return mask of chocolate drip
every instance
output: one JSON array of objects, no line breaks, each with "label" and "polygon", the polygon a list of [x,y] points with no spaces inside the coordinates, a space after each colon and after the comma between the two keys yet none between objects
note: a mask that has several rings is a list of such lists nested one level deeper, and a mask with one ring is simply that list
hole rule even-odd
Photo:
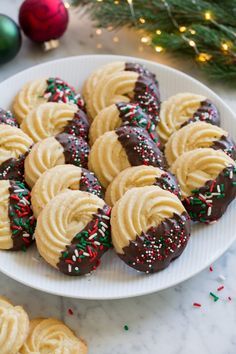
[{"label": "chocolate drip", "polygon": [[68,123],[65,127],[62,133],[67,133],[75,136],[80,137],[87,141],[88,139],[89,125],[88,121],[87,116],[82,110],[78,110],[75,114],[73,119],[70,121]]},{"label": "chocolate drip", "polygon": [[11,158],[3,162],[0,166],[0,180],[7,180],[5,179],[13,180],[24,181],[24,162],[29,152],[28,150],[25,154],[21,154],[17,159],[13,158]]},{"label": "chocolate drip", "polygon": [[120,114],[119,115],[123,123],[122,126],[126,125],[138,127],[145,129],[149,134],[150,138],[156,143],[159,148],[161,145],[160,139],[156,131],[156,129],[155,125],[151,120],[149,116],[145,113],[137,103],[129,103],[119,102],[121,103],[116,103],[117,109],[118,109]]},{"label": "chocolate drip", "polygon": [[72,164],[81,167],[87,168],[88,164],[88,157],[90,149],[86,141],[79,137],[76,137],[72,135],[64,133],[61,133],[54,137],[60,143],[64,150],[65,163],[68,164]]},{"label": "chocolate drip", "polygon": [[157,125],[160,119],[160,95],[158,82],[154,74],[153,74],[142,66],[142,65],[134,63],[126,63],[125,70],[129,71],[133,71],[138,72],[139,76],[136,82],[134,90],[134,96],[131,101],[138,103],[141,108],[147,113],[155,125]]},{"label": "chocolate drip", "polygon": [[111,246],[110,223],[110,216],[111,208],[106,205],[102,209],[98,209],[97,213],[93,215],[92,219],[83,230],[78,233],[72,240],[70,245],[66,246],[66,249],[61,253],[57,267],[63,273],[69,275],[83,275],[89,273],[97,268],[100,263],[100,258]]},{"label": "chocolate drip", "polygon": [[211,147],[212,148],[216,150],[222,150],[234,160],[236,160],[236,145],[232,138],[229,136],[222,136],[219,140],[215,141]]},{"label": "chocolate drip", "polygon": [[180,215],[175,213],[172,218],[163,220],[157,227],[152,227],[148,230],[140,235],[137,235],[135,240],[130,242],[128,246],[123,248],[123,254],[118,254],[123,261],[131,267],[139,271],[149,273],[154,273],[164,269],[169,266],[169,263],[181,255],[187,244],[190,234],[190,222],[188,214],[185,212]]},{"label": "chocolate drip", "polygon": [[236,196],[236,167],[231,165],[226,168],[219,174],[215,180],[210,180],[206,182],[204,186],[196,190],[192,191],[192,195],[184,199],[183,203],[190,216],[193,221],[199,221],[204,223],[208,223],[213,222],[219,219],[225,212],[228,206],[233,200]]},{"label": "chocolate drip", "polygon": [[123,126],[116,130],[116,134],[118,135],[118,139],[124,148],[131,166],[146,165],[150,165],[161,168],[161,169],[165,169],[167,165],[164,155],[154,142],[150,138],[147,132],[140,128],[133,127],[127,126]]},{"label": "chocolate drip", "polygon": [[17,122],[15,118],[10,111],[6,111],[0,108],[0,124],[4,124],[19,128],[19,124]]},{"label": "chocolate drip", "polygon": [[179,198],[181,197],[180,188],[179,186],[176,178],[172,173],[168,172],[164,172],[160,177],[156,177],[156,181],[154,184],[165,190],[169,191],[174,194]]},{"label": "chocolate drip", "polygon": [[194,114],[192,118],[191,118],[181,125],[181,127],[182,127],[192,122],[201,121],[202,121],[215,125],[219,126],[220,124],[220,116],[218,111],[215,105],[209,100],[205,100],[200,103],[200,107],[198,109]]},{"label": "chocolate drip", "polygon": [[9,199],[8,214],[10,223],[10,227],[12,234],[13,245],[12,250],[26,250],[27,247],[29,247],[33,240],[33,236],[36,223],[31,207],[30,195],[30,191],[26,187],[24,183],[16,181],[10,181],[9,194]]},{"label": "chocolate drip", "polygon": [[93,173],[86,169],[82,168],[80,183],[80,188],[78,188],[82,191],[88,192],[96,195],[101,198],[105,197],[104,196],[104,192],[97,178]]}]

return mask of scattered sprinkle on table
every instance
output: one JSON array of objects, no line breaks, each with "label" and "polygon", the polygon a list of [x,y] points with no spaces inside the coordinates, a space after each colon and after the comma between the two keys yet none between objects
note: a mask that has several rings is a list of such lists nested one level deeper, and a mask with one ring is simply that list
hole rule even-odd
[{"label": "scattered sprinkle on table", "polygon": [[193,303],[193,306],[195,307],[199,307],[203,306],[199,303],[195,303],[197,302]]},{"label": "scattered sprinkle on table", "polygon": [[213,298],[214,302],[217,302],[219,299],[220,298],[216,295],[214,293],[210,292],[210,296]]},{"label": "scattered sprinkle on table", "polygon": [[68,310],[68,314],[71,315],[73,315],[73,311],[70,307]]},{"label": "scattered sprinkle on table", "polygon": [[213,267],[211,265],[209,268],[210,272],[213,272]]},{"label": "scattered sprinkle on table", "polygon": [[228,295],[228,300],[231,301],[233,299],[229,296]]},{"label": "scattered sprinkle on table", "polygon": [[128,325],[124,325],[124,330],[126,331],[130,330],[129,329]]},{"label": "scattered sprinkle on table", "polygon": [[221,274],[219,275],[217,280],[221,282],[224,282],[226,279],[224,275]]},{"label": "scattered sprinkle on table", "polygon": [[224,286],[223,285],[219,287],[218,286],[217,291],[220,291],[224,289]]}]

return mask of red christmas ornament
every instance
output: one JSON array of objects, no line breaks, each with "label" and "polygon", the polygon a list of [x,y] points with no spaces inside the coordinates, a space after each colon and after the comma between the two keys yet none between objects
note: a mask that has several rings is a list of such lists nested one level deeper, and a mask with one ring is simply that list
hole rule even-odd
[{"label": "red christmas ornament", "polygon": [[61,37],[64,33],[66,29],[68,24],[69,16],[68,11],[64,4],[62,0],[25,0],[22,4],[20,8],[19,15],[19,22],[22,29],[26,36],[30,38],[32,41],[39,42],[44,42],[57,39]]}]

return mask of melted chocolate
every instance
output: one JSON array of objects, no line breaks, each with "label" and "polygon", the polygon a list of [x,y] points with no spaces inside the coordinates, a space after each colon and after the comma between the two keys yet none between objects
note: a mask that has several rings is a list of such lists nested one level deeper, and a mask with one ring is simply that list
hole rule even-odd
[{"label": "melted chocolate", "polygon": [[149,273],[154,273],[164,269],[169,266],[169,263],[181,255],[187,244],[190,234],[190,222],[188,214],[185,212],[180,215],[174,214],[172,218],[163,220],[157,227],[152,227],[148,230],[140,235],[137,235],[135,240],[130,242],[128,246],[123,248],[123,254],[118,254],[123,261],[131,267],[139,271]]},{"label": "melted chocolate", "polygon": [[20,155],[17,159],[13,158],[11,158],[3,162],[0,166],[0,180],[7,180],[5,179],[13,180],[24,181],[24,162],[29,152],[29,150],[27,153]]},{"label": "melted chocolate", "polygon": [[191,118],[180,126],[182,127],[192,122],[201,121],[202,121],[215,125],[219,126],[220,124],[220,116],[218,111],[215,105],[209,100],[205,100],[200,103],[200,107],[198,109],[194,114],[192,118]]},{"label": "melted chocolate", "polygon": [[161,168],[161,169],[165,169],[167,165],[164,155],[154,142],[155,141],[151,140],[147,132],[140,128],[133,127],[127,126],[123,126],[116,130],[116,134],[118,135],[118,140],[122,145],[126,152],[129,161],[131,166],[146,165],[150,165]]},{"label": "melted chocolate", "polygon": [[156,79],[154,74],[151,73],[140,64],[130,63],[126,63],[125,70],[129,71],[133,71],[138,72],[139,76],[136,82],[134,90],[134,96],[131,101],[138,103],[141,108],[147,113],[155,125],[157,125],[160,119],[160,95],[158,83]]},{"label": "melted chocolate", "polygon": [[193,195],[183,200],[183,203],[190,216],[193,221],[199,221],[204,223],[208,223],[213,222],[219,219],[225,212],[228,206],[233,200],[236,196],[236,168],[233,166],[229,166],[222,171],[215,180],[210,180],[206,182],[204,186],[196,190],[192,191]]},{"label": "melted chocolate", "polygon": [[93,173],[86,169],[82,168],[80,183],[80,188],[78,188],[82,191],[88,192],[96,195],[101,198],[105,197],[104,196],[104,192],[97,178]]},{"label": "melted chocolate", "polygon": [[169,191],[174,194],[179,198],[181,197],[180,188],[180,187],[175,176],[172,173],[168,172],[164,172],[160,177],[156,177],[156,181],[154,184],[165,190]]},{"label": "melted chocolate", "polygon": [[17,122],[15,118],[10,111],[6,111],[0,108],[0,124],[5,124],[15,127],[19,128],[19,124]]},{"label": "melted chocolate", "polygon": [[127,103],[121,102],[116,104],[117,108],[118,109],[120,114],[119,115],[123,123],[122,126],[126,125],[138,127],[145,129],[149,134],[150,138],[156,143],[158,147],[161,147],[161,144],[160,139],[156,131],[156,127],[154,123],[152,122],[150,118],[141,108],[137,103]]},{"label": "melted chocolate", "polygon": [[88,121],[87,116],[84,111],[80,110],[78,110],[75,114],[73,119],[66,125],[62,133],[67,133],[75,136],[80,137],[87,141],[88,139],[89,125]]},{"label": "melted chocolate", "polygon": [[222,136],[220,139],[220,140],[215,141],[211,147],[212,148],[216,150],[222,150],[234,160],[236,160],[236,145],[232,138],[229,136]]},{"label": "melted chocolate", "polygon": [[72,135],[64,133],[61,133],[54,137],[60,143],[64,150],[65,163],[68,164],[72,164],[81,167],[87,168],[88,164],[88,157],[90,149],[86,141],[79,137],[76,137]]},{"label": "melted chocolate", "polygon": [[61,253],[57,267],[63,273],[69,275],[83,275],[89,273],[97,268],[100,263],[100,258],[111,246],[110,223],[110,216],[111,208],[106,205],[102,209],[98,209],[97,213],[93,215],[92,219],[83,230],[78,233],[72,240],[70,245],[66,246],[66,250]]},{"label": "melted chocolate", "polygon": [[8,214],[10,223],[10,227],[12,234],[13,245],[12,250],[26,250],[27,247],[29,247],[33,240],[33,236],[36,223],[31,207],[30,192],[26,187],[24,183],[17,181],[10,181],[9,194],[9,199]]}]

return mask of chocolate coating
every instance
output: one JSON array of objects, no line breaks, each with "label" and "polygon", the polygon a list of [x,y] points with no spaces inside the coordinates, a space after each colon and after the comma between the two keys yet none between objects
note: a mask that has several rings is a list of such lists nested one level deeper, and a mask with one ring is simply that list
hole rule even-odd
[{"label": "chocolate coating", "polygon": [[20,155],[17,159],[13,158],[11,158],[3,162],[0,166],[0,180],[7,180],[5,179],[13,180],[24,181],[24,162],[29,152],[29,150],[27,153],[23,154]]},{"label": "chocolate coating", "polygon": [[118,135],[118,140],[122,145],[126,152],[129,161],[131,166],[146,165],[150,165],[161,168],[161,169],[165,169],[167,165],[164,155],[154,142],[155,141],[151,140],[147,132],[140,128],[133,127],[127,126],[123,126],[116,130],[116,134]]},{"label": "chocolate coating", "polygon": [[183,203],[190,216],[193,221],[199,221],[204,223],[208,223],[213,222],[219,219],[225,212],[228,206],[233,200],[236,196],[236,167],[231,165],[225,168],[217,177],[214,181],[212,180],[207,181],[204,186],[196,190],[192,191],[193,194],[187,198],[183,199]]},{"label": "chocolate coating", "polygon": [[55,139],[60,143],[64,150],[65,163],[68,164],[72,164],[81,167],[87,168],[88,166],[88,158],[89,152],[90,150],[88,145],[87,142],[80,137],[76,137],[72,135],[64,133],[62,133],[55,136]]},{"label": "chocolate coating", "polygon": [[156,177],[156,181],[154,184],[165,190],[167,190],[174,194],[179,198],[181,197],[180,188],[180,187],[175,176],[172,173],[168,172],[163,172],[163,173],[160,177]]},{"label": "chocolate coating", "polygon": [[212,148],[216,150],[222,150],[234,160],[236,160],[236,145],[232,138],[229,136],[222,136],[220,139],[220,140],[215,141],[211,147]]},{"label": "chocolate coating", "polygon": [[78,188],[82,191],[88,192],[96,195],[101,198],[105,197],[104,196],[104,192],[101,185],[97,178],[93,173],[86,169],[82,168],[80,183],[80,188]]},{"label": "chocolate coating", "polygon": [[33,236],[36,224],[36,221],[33,215],[33,212],[31,208],[31,199],[30,191],[26,187],[24,183],[17,181],[10,181],[9,194],[10,192],[8,210],[8,214],[10,222],[10,226],[12,234],[13,246],[12,250],[25,250],[33,241]]},{"label": "chocolate coating", "polygon": [[131,267],[139,271],[149,273],[154,273],[164,269],[169,266],[169,263],[181,255],[186,246],[190,236],[190,220],[188,214],[185,212],[180,215],[174,214],[172,218],[163,220],[157,227],[152,227],[148,230],[137,236],[135,240],[130,242],[128,246],[123,248],[123,254],[118,254],[119,257],[127,264]]},{"label": "chocolate coating", "polygon": [[119,111],[119,115],[123,123],[122,126],[125,125],[133,126],[142,128],[146,130],[149,134],[150,138],[156,143],[159,148],[161,145],[160,139],[156,131],[156,129],[155,125],[151,120],[149,116],[145,113],[137,103],[129,103],[121,102],[116,104],[117,108]]},{"label": "chocolate coating", "polygon": [[111,208],[106,205],[102,209],[98,209],[97,213],[93,215],[92,219],[83,230],[78,233],[72,240],[70,245],[66,246],[66,250],[62,251],[57,266],[62,273],[69,275],[83,275],[89,273],[94,270],[99,266],[101,257],[111,246],[110,217]]},{"label": "chocolate coating", "polygon": [[68,123],[65,127],[62,133],[65,133],[70,134],[75,136],[80,137],[87,141],[88,139],[89,125],[88,121],[87,116],[84,111],[80,110],[78,110],[75,114],[73,119],[70,121]]},{"label": "chocolate coating", "polygon": [[220,116],[218,111],[216,107],[211,101],[207,99],[208,100],[203,101],[200,103],[200,107],[198,109],[194,114],[193,117],[184,123],[183,123],[181,127],[182,127],[192,122],[201,121],[202,121],[215,125],[219,126],[220,124]]},{"label": "chocolate coating", "polygon": [[160,119],[160,95],[158,82],[154,74],[152,74],[149,70],[145,69],[142,65],[134,63],[126,63],[125,70],[130,71],[134,71],[140,74],[136,82],[134,90],[134,95],[131,101],[138,103],[141,108],[147,113],[155,125],[157,125]]},{"label": "chocolate coating", "polygon": [[15,127],[19,128],[19,125],[16,120],[12,113],[8,110],[9,111],[6,111],[0,108],[0,124],[5,124]]}]

